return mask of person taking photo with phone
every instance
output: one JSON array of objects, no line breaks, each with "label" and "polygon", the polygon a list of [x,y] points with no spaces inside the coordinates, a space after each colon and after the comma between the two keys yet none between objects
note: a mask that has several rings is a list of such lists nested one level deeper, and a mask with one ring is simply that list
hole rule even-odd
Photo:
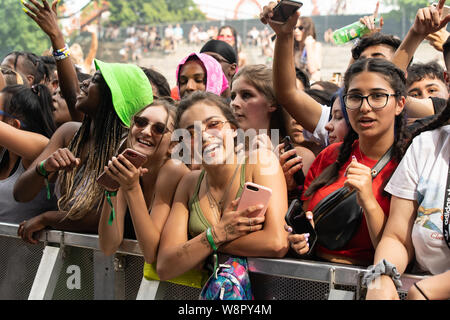
[{"label": "person taking photo with phone", "polygon": [[[111,159],[105,169],[106,174],[120,185],[119,189],[113,190],[108,186],[105,197],[112,196],[110,201],[104,201],[99,224],[99,241],[101,250],[107,255],[113,255],[124,239],[137,239],[146,262],[150,264],[155,261],[161,233],[170,210],[177,185],[180,180],[190,170],[180,161],[171,159],[170,153],[171,135],[174,129],[175,107],[172,101],[161,99],[155,101],[133,116],[128,137],[126,142],[127,146],[146,157],[142,166],[136,166],[124,155],[120,155]],[[115,216],[110,216],[114,212]]]}]

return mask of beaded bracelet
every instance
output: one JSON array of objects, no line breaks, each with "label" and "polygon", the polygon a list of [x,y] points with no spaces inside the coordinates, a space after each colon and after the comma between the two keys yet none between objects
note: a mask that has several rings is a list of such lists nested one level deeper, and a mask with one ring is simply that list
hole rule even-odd
[{"label": "beaded bracelet", "polygon": [[35,168],[38,175],[44,177],[45,184],[47,193],[47,200],[50,200],[51,198],[51,193],[48,179],[49,173],[44,169],[45,160],[44,160],[39,164],[37,164]]},{"label": "beaded bracelet", "polygon": [[53,57],[58,61],[63,60],[70,56],[70,51],[68,45],[66,44],[64,48],[53,51]]},{"label": "beaded bracelet", "polygon": [[116,197],[117,195],[117,191],[111,191],[105,190],[105,194],[107,201],[111,208],[111,212],[109,217],[108,224],[109,225],[111,226],[115,217],[115,210],[112,202],[111,197]]}]

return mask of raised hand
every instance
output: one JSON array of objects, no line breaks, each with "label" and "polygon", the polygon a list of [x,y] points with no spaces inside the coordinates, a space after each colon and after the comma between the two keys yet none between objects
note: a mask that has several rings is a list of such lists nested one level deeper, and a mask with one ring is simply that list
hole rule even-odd
[{"label": "raised hand", "polygon": [[383,17],[380,18],[380,22],[379,26],[376,26],[375,21],[378,17],[379,8],[380,4],[380,1],[378,1],[374,12],[372,16],[366,16],[360,19],[360,22],[367,26],[367,27],[370,31],[370,33],[380,32],[381,31],[384,24],[384,22]]},{"label": "raised hand", "polygon": [[263,24],[268,24],[275,32],[279,36],[283,34],[293,34],[294,29],[296,26],[299,16],[300,18],[300,14],[298,11],[291,16],[285,24],[279,24],[272,22],[271,18],[273,15],[273,10],[277,3],[278,2],[270,2],[268,5],[263,7],[263,11],[260,15],[260,19]]},{"label": "raised hand", "polygon": [[27,0],[32,3],[32,5],[28,3],[21,0],[24,7],[23,9],[26,14],[39,25],[40,28],[51,38],[57,36],[61,31],[58,25],[57,14],[57,8],[58,0],[53,0],[51,7],[46,0],[42,0],[42,6],[38,1],[34,0]]},{"label": "raised hand", "polygon": [[415,33],[421,35],[425,37],[429,35],[438,31],[447,25],[450,20],[450,15],[444,16],[443,8],[445,4],[445,0],[440,0],[437,6],[432,5],[418,10],[412,29]]}]

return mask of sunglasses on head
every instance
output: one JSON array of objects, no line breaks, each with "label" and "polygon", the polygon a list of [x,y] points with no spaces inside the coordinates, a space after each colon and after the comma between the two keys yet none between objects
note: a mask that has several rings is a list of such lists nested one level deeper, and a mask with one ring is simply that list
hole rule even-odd
[{"label": "sunglasses on head", "polygon": [[152,135],[162,135],[171,131],[167,129],[167,128],[165,124],[161,123],[162,122],[150,123],[150,122],[147,118],[138,116],[134,116],[133,121],[134,119],[134,124],[137,128],[141,129],[146,128],[149,124]]}]

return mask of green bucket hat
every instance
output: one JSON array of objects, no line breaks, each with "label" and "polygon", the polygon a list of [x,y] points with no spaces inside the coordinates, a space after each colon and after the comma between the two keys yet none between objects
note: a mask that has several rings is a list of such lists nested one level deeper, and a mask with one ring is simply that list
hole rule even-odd
[{"label": "green bucket hat", "polygon": [[117,115],[126,126],[130,127],[131,118],[139,111],[153,102],[153,94],[151,84],[142,69],[135,65],[130,64],[110,63],[106,63],[96,59],[94,60],[96,69],[101,71],[102,75],[111,91],[113,105]]}]

